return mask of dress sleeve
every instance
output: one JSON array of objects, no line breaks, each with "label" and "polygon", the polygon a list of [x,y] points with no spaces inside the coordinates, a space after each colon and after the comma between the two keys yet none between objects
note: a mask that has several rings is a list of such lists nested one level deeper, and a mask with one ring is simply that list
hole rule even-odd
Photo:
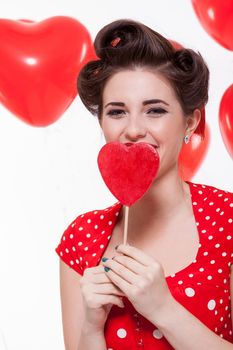
[{"label": "dress sleeve", "polygon": [[78,216],[66,229],[63,234],[58,245],[55,249],[56,253],[59,255],[60,259],[66,263],[69,267],[73,269],[81,275],[83,275],[82,258],[80,260],[78,253],[77,237],[79,233],[78,229],[77,231],[77,226],[80,225],[81,217],[82,216]]}]

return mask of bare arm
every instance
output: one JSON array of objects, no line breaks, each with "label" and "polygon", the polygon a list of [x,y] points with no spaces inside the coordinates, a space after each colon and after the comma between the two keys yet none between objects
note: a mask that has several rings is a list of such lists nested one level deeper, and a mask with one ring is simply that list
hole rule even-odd
[{"label": "bare arm", "polygon": [[80,280],[82,276],[77,273],[61,260],[60,261],[60,289],[61,299],[62,317],[64,341],[66,350],[106,350],[106,345],[104,336],[103,332],[98,332],[98,333],[87,326],[84,322],[84,314],[83,301],[80,286]]},{"label": "bare arm", "polygon": [[[161,310],[160,315],[156,314],[156,320],[149,320],[153,323],[158,327],[173,347],[177,350],[198,350],[202,349],[221,350],[233,350],[233,344],[223,339],[208,328],[186,309],[180,304],[173,299],[171,299],[168,303],[165,310]],[[231,301],[233,297],[233,268],[231,268]],[[232,311],[232,317],[233,315],[233,309]]]}]

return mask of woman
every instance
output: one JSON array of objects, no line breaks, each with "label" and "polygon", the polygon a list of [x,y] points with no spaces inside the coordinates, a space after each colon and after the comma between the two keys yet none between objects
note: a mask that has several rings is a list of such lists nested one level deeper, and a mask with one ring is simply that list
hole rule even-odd
[{"label": "woman", "polygon": [[208,99],[208,89],[209,71],[201,55],[190,49],[175,50],[169,41],[156,32],[141,23],[130,20],[117,20],[102,28],[95,39],[94,46],[99,60],[89,62],[83,68],[78,79],[78,87],[80,98],[91,113],[97,116],[107,142],[114,141],[126,143],[148,142],[156,147],[160,157],[160,167],[156,178],[144,196],[131,207],[128,231],[128,244],[123,246],[124,207],[118,202],[108,208],[89,212],[78,216],[67,228],[56,251],[61,258],[61,292],[63,325],[66,350],[81,350],[174,349],[197,350],[210,348],[211,350],[232,349],[233,342],[230,299],[233,294],[233,276],[231,269],[233,250],[233,193],[212,187],[181,180],[178,175],[178,158],[181,147],[188,143],[194,132],[204,136],[204,108]]}]

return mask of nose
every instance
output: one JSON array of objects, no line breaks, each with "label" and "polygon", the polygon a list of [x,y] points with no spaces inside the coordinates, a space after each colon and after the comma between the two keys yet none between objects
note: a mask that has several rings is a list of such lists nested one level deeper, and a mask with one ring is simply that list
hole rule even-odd
[{"label": "nose", "polygon": [[137,140],[145,137],[147,133],[146,127],[142,119],[141,121],[139,116],[136,117],[128,118],[127,124],[125,130],[125,138],[128,140],[133,141],[137,141]]}]

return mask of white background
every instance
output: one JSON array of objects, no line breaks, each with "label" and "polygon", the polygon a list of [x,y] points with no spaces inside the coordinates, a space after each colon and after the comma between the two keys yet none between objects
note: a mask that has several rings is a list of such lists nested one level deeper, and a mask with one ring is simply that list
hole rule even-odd
[{"label": "white background", "polygon": [[[86,111],[77,96],[71,106],[57,122],[45,128],[32,127],[24,123],[0,105],[0,212],[0,350],[41,350],[64,350],[61,319],[59,287],[59,259],[54,250],[57,245],[64,230],[77,215],[88,210],[103,208],[117,201],[106,188],[99,173],[96,161],[99,150],[104,143],[97,121]],[[8,0],[0,5],[1,18],[18,19],[26,19],[40,21],[52,16],[61,15],[74,17],[87,27],[93,39],[100,28],[111,21],[120,18],[131,18],[143,22],[167,37],[177,41],[184,46],[200,51],[209,66],[210,72],[210,86],[209,101],[206,108],[207,122],[210,128],[211,140],[209,151],[200,169],[193,178],[192,182],[203,183],[233,191],[233,165],[222,140],[218,124],[218,111],[221,98],[225,90],[233,83],[232,74],[233,52],[228,51],[215,42],[202,28],[189,1],[185,0],[169,0],[119,1],[103,0],[99,1],[89,0],[82,1],[62,0],[18,1]]]}]

